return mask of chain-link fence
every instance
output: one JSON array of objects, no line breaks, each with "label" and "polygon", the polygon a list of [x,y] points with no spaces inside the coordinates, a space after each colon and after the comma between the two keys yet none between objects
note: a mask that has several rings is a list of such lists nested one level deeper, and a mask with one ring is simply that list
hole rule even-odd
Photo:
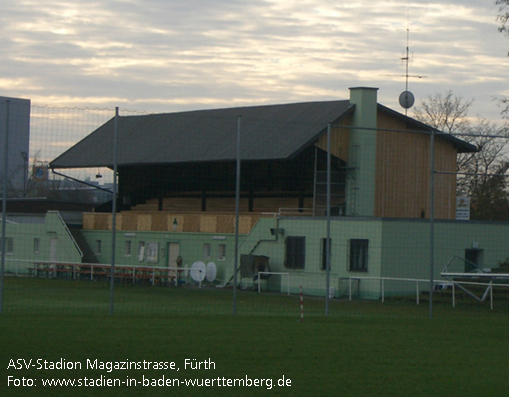
[{"label": "chain-link fence", "polygon": [[[112,109],[85,109],[38,106],[22,101],[0,101],[3,146],[2,310],[11,312],[120,313],[223,313],[296,315],[300,310],[300,291],[306,297],[306,313],[314,315],[334,314],[345,299],[371,299],[384,301],[409,297],[409,304],[429,302],[431,315],[433,298],[452,300],[450,284],[473,281],[476,273],[492,274],[482,282],[495,287],[495,298],[503,299],[508,252],[509,225],[502,210],[507,202],[505,168],[493,174],[458,171],[457,155],[474,155],[478,149],[459,137],[441,133],[383,107],[378,109],[378,120],[373,128],[359,121],[347,100],[163,114],[150,114]],[[477,214],[483,206],[500,205],[500,220],[472,220],[470,196],[457,197],[457,177],[461,174],[462,194],[472,194],[464,188],[467,176],[483,177],[486,200],[493,195],[496,201],[475,202]],[[445,274],[451,258],[463,258],[454,278]]]}]

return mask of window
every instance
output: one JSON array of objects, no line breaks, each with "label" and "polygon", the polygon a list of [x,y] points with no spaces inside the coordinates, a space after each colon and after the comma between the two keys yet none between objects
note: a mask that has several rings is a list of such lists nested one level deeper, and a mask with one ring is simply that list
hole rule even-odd
[{"label": "window", "polygon": [[34,242],[33,249],[34,253],[39,253],[40,245],[40,239],[38,238],[34,238]]},{"label": "window", "polygon": [[[320,269],[323,270],[327,270],[327,238],[322,238],[321,241],[321,254]],[[332,243],[330,238],[329,237],[329,241],[331,249],[331,254],[332,252]],[[332,262],[330,266],[332,267]]]},{"label": "window", "polygon": [[286,252],[285,267],[293,269],[304,269],[305,265],[305,246],[306,238],[304,237],[288,236],[285,241],[286,245]]},{"label": "window", "polygon": [[351,271],[368,272],[368,250],[369,240],[365,239],[350,239],[349,264],[349,270]]},{"label": "window", "polygon": [[96,255],[100,255],[102,251],[102,241],[100,240],[96,240],[96,247],[95,251]]},{"label": "window", "polygon": [[146,254],[146,261],[152,263],[157,263],[158,261],[158,243],[147,243]]},{"label": "window", "polygon": [[[14,242],[12,237],[6,237],[5,240],[5,244],[6,254],[8,255],[12,255],[14,250],[13,248]],[[0,247],[0,253],[1,251],[1,245]]]},{"label": "window", "polygon": [[219,244],[218,247],[218,260],[223,261],[226,259],[226,245],[224,244]]},{"label": "window", "polygon": [[124,254],[126,256],[131,256],[132,248],[131,241],[129,240],[127,241],[125,241],[125,245]]},{"label": "window", "polygon": [[142,262],[143,260],[144,262],[145,252],[145,243],[144,241],[140,241],[138,245],[138,261]]},{"label": "window", "polygon": [[211,256],[211,245],[210,243],[207,243],[203,244],[203,259],[205,260],[209,260]]}]

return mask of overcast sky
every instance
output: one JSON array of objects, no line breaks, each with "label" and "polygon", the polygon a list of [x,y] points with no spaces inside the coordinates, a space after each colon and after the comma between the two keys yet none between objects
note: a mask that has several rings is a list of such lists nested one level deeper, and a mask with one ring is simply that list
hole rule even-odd
[{"label": "overcast sky", "polygon": [[476,98],[470,115],[479,114],[494,120],[500,117],[494,97],[509,96],[507,67],[508,63],[509,39],[497,30],[496,16],[498,9],[493,0],[361,0],[341,1],[311,0],[107,0],[100,1],[34,0],[1,0],[0,20],[0,95],[27,98],[40,105],[100,107],[119,107],[133,110],[162,112],[259,104],[283,103],[348,98],[348,88],[354,86],[380,87],[379,102],[403,112],[397,103],[398,95],[405,89],[405,66],[401,59],[405,54],[407,26],[410,30],[410,75],[424,78],[411,77],[409,87],[418,100],[449,89],[467,99]]}]

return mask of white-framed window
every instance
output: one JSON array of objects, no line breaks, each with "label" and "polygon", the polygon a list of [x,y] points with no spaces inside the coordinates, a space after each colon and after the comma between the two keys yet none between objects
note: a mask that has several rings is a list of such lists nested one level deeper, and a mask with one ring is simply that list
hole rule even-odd
[{"label": "white-framed window", "polygon": [[146,261],[150,263],[157,263],[158,261],[158,243],[152,242],[151,243],[147,243],[146,252]]},{"label": "white-framed window", "polygon": [[226,244],[219,244],[218,247],[218,260],[220,261],[224,261],[226,258]]},{"label": "white-framed window", "polygon": [[40,239],[38,238],[34,238],[33,251],[33,252],[37,254],[38,252],[39,254],[40,246]]},{"label": "white-framed window", "polygon": [[124,253],[125,256],[131,256],[132,248],[132,244],[130,240],[126,240],[125,242]]},{"label": "white-framed window", "polygon": [[209,243],[204,243],[203,246],[203,259],[205,260],[209,260],[211,257],[211,244]]}]

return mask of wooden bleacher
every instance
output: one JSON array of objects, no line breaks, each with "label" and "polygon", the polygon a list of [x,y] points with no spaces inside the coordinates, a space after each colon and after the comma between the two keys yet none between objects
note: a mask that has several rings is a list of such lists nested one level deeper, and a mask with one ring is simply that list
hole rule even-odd
[{"label": "wooden bleacher", "polygon": [[[116,215],[116,229],[127,231],[148,231],[222,233],[235,233],[235,197],[206,197],[206,211],[202,211],[202,199],[197,197],[197,193],[188,193],[186,197],[167,197],[162,200],[162,211],[158,211],[160,201],[156,198],[148,200],[144,203],[135,205],[128,211],[122,211]],[[281,209],[293,209],[294,215],[304,216],[312,214],[312,206],[313,200],[309,198],[304,200],[305,211],[298,211],[299,199],[294,197],[272,197],[254,198],[253,203],[253,212],[248,212],[249,202],[248,198],[243,197],[240,201],[239,234],[248,234],[261,216],[279,214]],[[83,218],[83,229],[88,230],[112,230],[112,216],[108,213],[84,213]]]}]

